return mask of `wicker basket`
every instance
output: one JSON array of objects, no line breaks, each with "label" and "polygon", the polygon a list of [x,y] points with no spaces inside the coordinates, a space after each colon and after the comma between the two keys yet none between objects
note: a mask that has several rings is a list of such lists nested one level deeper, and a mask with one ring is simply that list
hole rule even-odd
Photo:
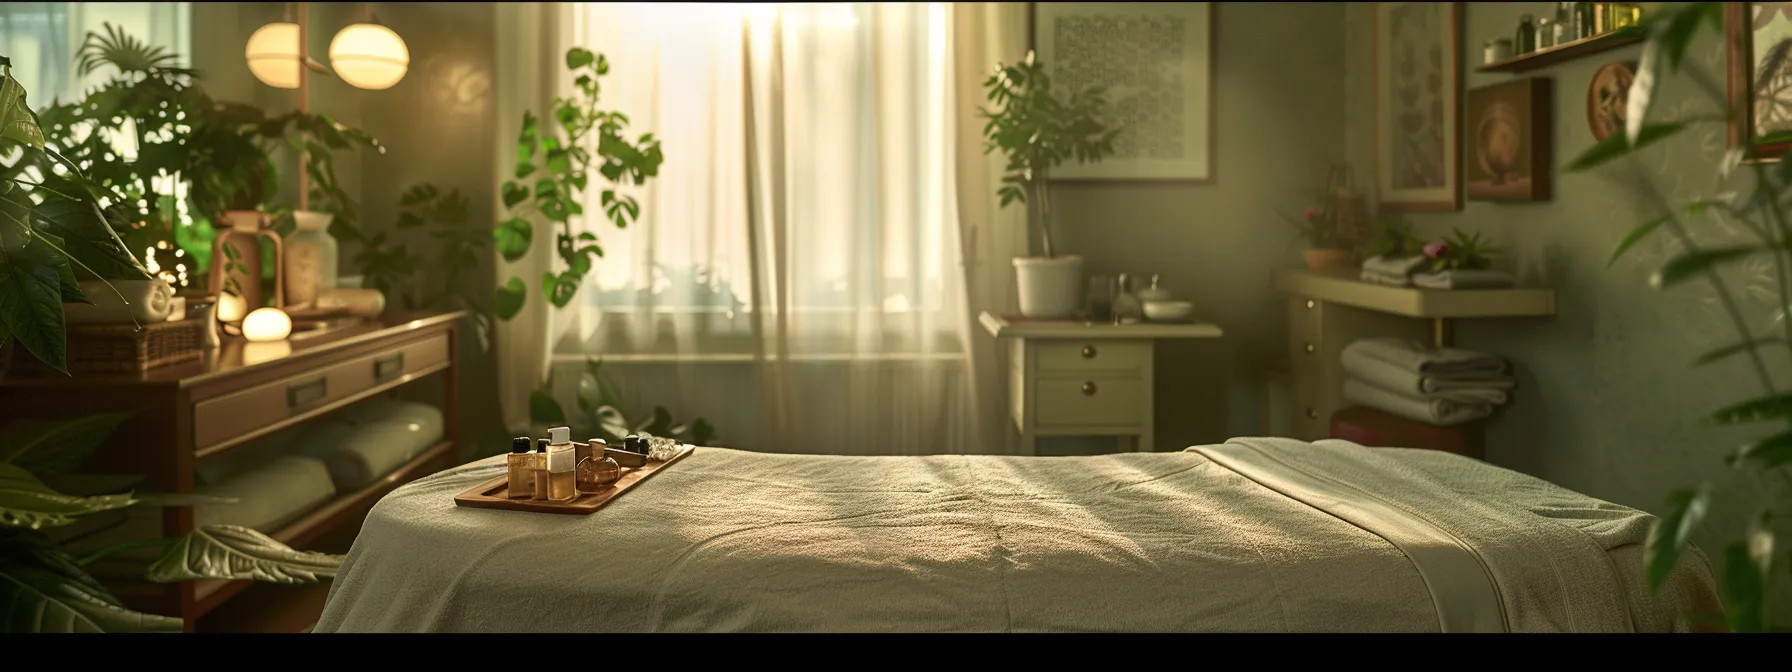
[{"label": "wicker basket", "polygon": [[[67,331],[67,367],[70,374],[89,373],[136,373],[163,366],[195,360],[202,356],[207,319],[184,319],[178,321],[152,323],[140,329],[130,324],[84,325],[69,325]],[[13,371],[47,372],[53,370],[25,349],[14,343],[11,365]]]}]

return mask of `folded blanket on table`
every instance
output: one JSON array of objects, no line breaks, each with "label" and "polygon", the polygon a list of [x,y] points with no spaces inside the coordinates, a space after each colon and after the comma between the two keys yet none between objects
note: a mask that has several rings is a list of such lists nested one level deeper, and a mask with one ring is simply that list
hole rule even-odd
[{"label": "folded blanket on table", "polygon": [[1380,275],[1404,278],[1418,270],[1427,259],[1422,255],[1416,255],[1408,257],[1391,257],[1383,255],[1379,255],[1365,260],[1362,265],[1362,269],[1366,272],[1372,272]]},{"label": "folded blanket on table", "polygon": [[1398,287],[1411,287],[1411,280],[1405,275],[1391,275],[1369,270],[1365,268],[1359,277],[1361,281],[1374,284]]},{"label": "folded blanket on table", "polygon": [[1347,376],[1395,393],[1412,398],[1429,400],[1444,399],[1461,402],[1500,405],[1507,403],[1509,390],[1515,388],[1515,381],[1510,377],[1496,373],[1478,373],[1457,378],[1426,375],[1379,358],[1364,354],[1363,348],[1352,349],[1347,347],[1341,359],[1341,367]]},{"label": "folded blanket on table", "polygon": [[1501,271],[1477,269],[1457,269],[1431,273],[1420,273],[1412,276],[1413,286],[1429,289],[1484,289],[1507,288],[1516,285],[1516,277]]},{"label": "folded blanket on table", "polygon": [[1343,390],[1345,398],[1350,402],[1416,421],[1438,426],[1452,426],[1488,417],[1492,413],[1493,405],[1483,403],[1466,403],[1445,399],[1420,399],[1405,396],[1376,387],[1355,379],[1346,379]]},{"label": "folded blanket on table", "polygon": [[[1365,366],[1363,359],[1378,362],[1427,378],[1482,381],[1503,379],[1507,377],[1507,362],[1495,355],[1453,348],[1434,348],[1418,341],[1393,337],[1358,339],[1346,347],[1341,354],[1341,363],[1346,369]],[[1436,391],[1431,389],[1422,389],[1418,391]]]}]

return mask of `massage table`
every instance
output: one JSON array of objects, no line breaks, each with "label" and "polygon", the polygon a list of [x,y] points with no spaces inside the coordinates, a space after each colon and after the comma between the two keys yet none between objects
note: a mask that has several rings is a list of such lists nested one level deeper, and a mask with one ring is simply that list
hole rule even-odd
[{"label": "massage table", "polygon": [[316,632],[1064,632],[1668,632],[1689,630],[1689,614],[1721,614],[1706,558],[1692,548],[1658,593],[1646,587],[1642,547],[1653,517],[1468,458],[1432,451],[1364,447],[1343,441],[1248,438],[1177,452],[1078,457],[923,456],[873,457],[773,454],[704,447],[587,517],[455,507],[454,495],[503,473],[502,456],[478,461],[402,486],[375,505],[335,581]]}]

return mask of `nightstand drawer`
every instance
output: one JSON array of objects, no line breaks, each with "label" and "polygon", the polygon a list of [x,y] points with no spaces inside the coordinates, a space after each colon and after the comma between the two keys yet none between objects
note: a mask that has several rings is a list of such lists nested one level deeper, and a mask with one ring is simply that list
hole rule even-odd
[{"label": "nightstand drawer", "polygon": [[1067,373],[1133,371],[1142,370],[1150,362],[1150,345],[1141,343],[1116,340],[1092,340],[1088,341],[1056,341],[1037,345],[1037,370],[1044,375]]},{"label": "nightstand drawer", "polygon": [[437,335],[343,362],[196,403],[194,407],[194,447],[201,451],[216,446],[258,436],[290,420],[323,412],[325,406],[401,381],[406,376],[446,365],[448,349],[447,336]]},{"label": "nightstand drawer", "polygon": [[1134,426],[1143,423],[1150,401],[1144,381],[1130,378],[1114,377],[1090,377],[1082,379],[1040,379],[1036,383],[1038,426],[1044,427],[1093,426]]}]

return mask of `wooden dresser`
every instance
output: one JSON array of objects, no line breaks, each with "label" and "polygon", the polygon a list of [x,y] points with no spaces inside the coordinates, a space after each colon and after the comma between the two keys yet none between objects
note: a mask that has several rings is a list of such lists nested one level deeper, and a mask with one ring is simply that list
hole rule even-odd
[{"label": "wooden dresser", "polygon": [[1342,271],[1289,270],[1275,274],[1275,287],[1289,297],[1289,360],[1283,369],[1291,384],[1294,438],[1311,441],[1329,437],[1332,415],[1348,406],[1342,392],[1345,378],[1339,359],[1344,348],[1359,339],[1375,337],[1400,337],[1444,346],[1452,344],[1451,319],[1546,316],[1555,314],[1554,290],[1546,288],[1525,288],[1474,290],[1435,290],[1382,286],[1358,280],[1359,270]]},{"label": "wooden dresser", "polygon": [[[445,438],[388,475],[359,490],[338,493],[335,499],[269,535],[298,549],[347,522],[357,522],[377,500],[401,484],[450,466],[457,456],[459,417],[456,362],[461,312],[392,314],[312,332],[297,332],[287,342],[252,343],[226,338],[223,346],[199,361],[153,369],[140,374],[78,376],[11,374],[0,380],[0,414],[9,417],[56,417],[136,410],[96,453],[83,472],[145,475],[144,491],[191,493],[196,488],[195,465],[217,459],[256,439],[297,426],[337,410],[439,374]],[[198,619],[250,585],[247,581],[212,581],[162,585],[107,581],[120,598],[135,609],[181,617],[190,632]],[[171,538],[193,530],[192,508],[173,507],[162,510],[162,532]]]}]

